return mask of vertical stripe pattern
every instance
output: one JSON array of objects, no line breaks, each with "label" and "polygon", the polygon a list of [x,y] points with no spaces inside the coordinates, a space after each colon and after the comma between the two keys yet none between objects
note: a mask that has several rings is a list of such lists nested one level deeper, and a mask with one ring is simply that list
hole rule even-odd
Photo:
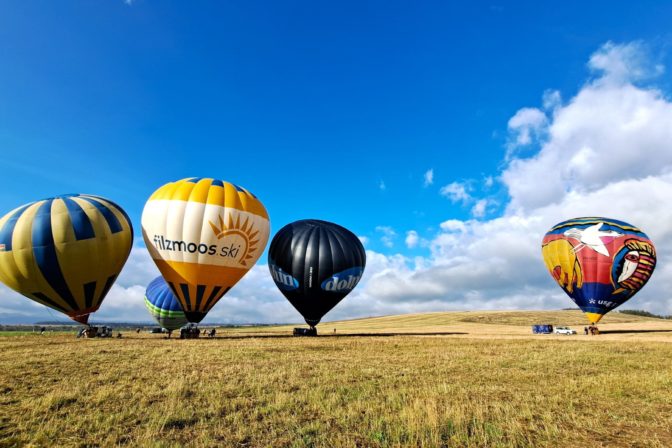
[{"label": "vertical stripe pattern", "polygon": [[0,280],[11,288],[29,298],[66,314],[78,322],[86,323],[90,314],[96,311],[109,291],[127,259],[132,245],[132,225],[126,214],[119,206],[101,197],[87,195],[73,194],[54,197],[22,206],[0,219]]}]

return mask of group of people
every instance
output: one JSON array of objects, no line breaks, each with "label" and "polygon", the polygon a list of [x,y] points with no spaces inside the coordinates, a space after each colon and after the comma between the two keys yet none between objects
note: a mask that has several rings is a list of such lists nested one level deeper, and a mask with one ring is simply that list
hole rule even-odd
[{"label": "group of people", "polygon": [[585,327],[584,328],[584,334],[586,335],[590,334],[591,335],[597,335],[599,334],[599,330],[596,326],[592,325],[589,326]]},{"label": "group of people", "polygon": [[[180,329],[180,339],[188,339],[199,338],[201,333],[201,329],[195,326],[185,326]],[[214,338],[216,334],[216,329],[212,327],[209,331],[204,329],[202,333],[210,338]]]}]

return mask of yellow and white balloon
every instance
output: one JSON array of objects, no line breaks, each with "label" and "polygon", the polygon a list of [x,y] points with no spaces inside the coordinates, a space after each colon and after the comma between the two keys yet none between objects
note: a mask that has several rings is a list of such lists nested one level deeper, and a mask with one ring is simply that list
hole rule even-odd
[{"label": "yellow and white balloon", "polygon": [[249,191],[239,186],[220,180],[209,178],[187,178],[161,186],[153,193],[145,205],[142,216],[143,235],[147,248],[164,278],[178,298],[189,321],[200,322],[219,299],[235,285],[256,262],[263,252],[269,237],[270,223],[267,211],[261,202]]}]

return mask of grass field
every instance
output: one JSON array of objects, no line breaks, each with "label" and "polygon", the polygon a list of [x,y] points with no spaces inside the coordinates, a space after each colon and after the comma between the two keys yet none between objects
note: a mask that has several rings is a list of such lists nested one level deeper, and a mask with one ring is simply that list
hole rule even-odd
[{"label": "grass field", "polygon": [[531,336],[529,323],[585,324],[578,312],[475,312],[395,316],[320,324],[321,338],[290,338],[291,326],[219,330],[216,339],[167,340],[158,335],[128,333],[121,339],[76,340],[73,335],[46,335],[0,336],[0,446],[243,446],[247,447],[370,446],[624,446],[672,447],[672,322],[614,313],[603,320],[601,336]]}]

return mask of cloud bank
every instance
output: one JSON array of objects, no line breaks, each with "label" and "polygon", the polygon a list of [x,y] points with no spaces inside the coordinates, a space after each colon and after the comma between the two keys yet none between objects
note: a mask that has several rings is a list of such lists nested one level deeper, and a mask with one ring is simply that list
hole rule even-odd
[{"label": "cloud bank", "polygon": [[[509,199],[502,216],[483,221],[446,219],[431,240],[429,257],[409,259],[401,255],[387,256],[370,252],[365,284],[336,310],[333,315],[354,316],[358,312],[365,314],[411,312],[430,310],[506,309],[556,309],[573,305],[547,273],[541,259],[540,242],[546,231],[557,222],[573,217],[601,215],[630,222],[642,228],[657,245],[658,264],[651,281],[622,308],[641,308],[663,314],[672,314],[672,300],[667,290],[672,278],[669,255],[672,251],[672,135],[672,105],[663,92],[652,86],[642,86],[637,83],[664,73],[659,65],[652,64],[642,42],[623,45],[607,43],[591,56],[588,66],[593,77],[564,105],[559,92],[549,91],[542,94],[542,108],[522,107],[508,123],[510,133],[504,168],[498,177],[507,190]],[[453,183],[443,188],[440,193],[454,201],[464,201],[468,194],[463,184]],[[489,198],[480,198],[472,210],[474,218],[482,217]],[[533,155],[517,156],[517,148],[535,145]]]}]

